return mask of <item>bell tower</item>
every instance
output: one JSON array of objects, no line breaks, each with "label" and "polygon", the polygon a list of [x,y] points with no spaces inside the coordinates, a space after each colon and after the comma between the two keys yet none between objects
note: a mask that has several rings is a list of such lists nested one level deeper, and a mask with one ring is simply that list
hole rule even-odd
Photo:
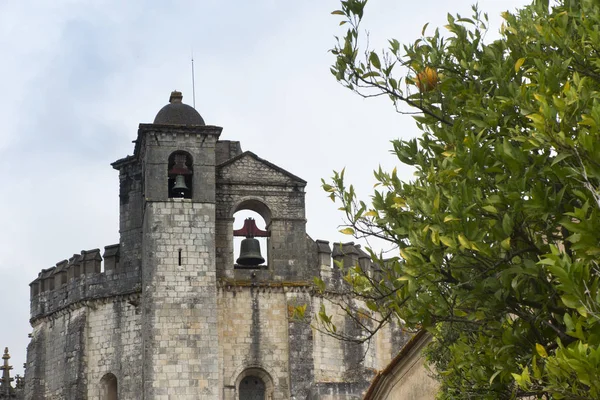
[{"label": "bell tower", "polygon": [[152,124],[140,124],[135,148],[141,168],[142,214],[141,258],[142,262],[142,298],[143,384],[144,400],[169,398],[186,399],[219,399],[219,392],[217,306],[215,253],[215,147],[222,128],[207,125],[195,109],[183,103],[181,92],[171,92],[169,103],[160,110]]}]

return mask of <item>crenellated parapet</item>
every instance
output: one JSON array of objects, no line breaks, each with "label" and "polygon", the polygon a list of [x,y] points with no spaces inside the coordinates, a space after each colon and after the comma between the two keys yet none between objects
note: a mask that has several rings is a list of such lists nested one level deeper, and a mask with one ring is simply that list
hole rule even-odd
[{"label": "crenellated parapet", "polygon": [[84,250],[79,254],[75,254],[67,260],[60,261],[53,267],[41,271],[36,279],[30,283],[30,313],[32,322],[40,318],[48,316],[63,309],[84,301],[122,295],[141,291],[141,285],[140,270],[129,263],[125,265],[120,262],[120,244],[105,246],[103,256],[100,249]]},{"label": "crenellated parapet", "polygon": [[339,266],[343,265],[345,267],[353,266],[358,264],[365,271],[370,275],[374,272],[374,266],[369,255],[362,249],[360,244],[356,244],[352,242],[343,243],[335,242],[330,246],[329,242],[324,240],[316,240],[319,268],[320,266],[320,276],[328,290],[339,291],[343,289],[346,284],[343,279],[342,272]]}]

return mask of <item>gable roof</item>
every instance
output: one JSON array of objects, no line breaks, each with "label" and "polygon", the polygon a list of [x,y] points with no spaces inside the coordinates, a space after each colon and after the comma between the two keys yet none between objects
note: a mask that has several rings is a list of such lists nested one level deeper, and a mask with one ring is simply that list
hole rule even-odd
[{"label": "gable roof", "polygon": [[217,172],[219,172],[239,162],[243,159],[249,157],[258,163],[269,169],[273,170],[277,172],[281,175],[286,177],[292,181],[299,184],[306,185],[306,181],[293,174],[278,166],[266,160],[259,157],[251,151],[246,151],[216,166]]}]

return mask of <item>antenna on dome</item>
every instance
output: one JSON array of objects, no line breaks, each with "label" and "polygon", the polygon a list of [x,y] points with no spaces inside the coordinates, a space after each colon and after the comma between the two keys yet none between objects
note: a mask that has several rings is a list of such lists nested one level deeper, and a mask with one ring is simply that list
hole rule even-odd
[{"label": "antenna on dome", "polygon": [[195,99],[195,82],[194,63],[193,53],[193,49],[192,47],[191,54],[191,64],[192,80],[192,84],[193,102],[193,106],[194,110],[196,108]]}]

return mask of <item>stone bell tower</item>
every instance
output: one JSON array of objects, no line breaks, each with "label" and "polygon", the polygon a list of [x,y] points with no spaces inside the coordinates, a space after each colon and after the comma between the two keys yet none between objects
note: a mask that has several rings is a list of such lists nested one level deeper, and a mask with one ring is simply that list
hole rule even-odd
[{"label": "stone bell tower", "polygon": [[[145,400],[164,398],[193,399],[218,399],[218,347],[215,248],[215,147],[222,128],[206,125],[198,112],[182,102],[181,92],[172,92],[168,105],[160,110],[152,124],[140,124],[136,146],[141,176],[141,200],[137,206],[141,206],[141,224],[142,300],[143,391]],[[121,185],[128,180],[122,177]]]},{"label": "stone bell tower", "polygon": [[[366,310],[364,303],[348,294],[341,271],[331,267],[336,261],[370,270],[368,255],[352,243],[341,244],[312,239],[306,233],[305,200],[306,181],[242,148],[238,141],[218,139],[223,128],[207,125],[195,109],[182,103],[181,92],[172,92],[168,104],[159,111],[152,124],[140,124],[133,154],[111,164],[119,172],[120,242],[100,249],[85,250],[42,270],[31,284],[31,331],[23,393],[25,400],[71,399],[92,400],[301,400],[347,400],[361,398],[374,372],[386,366],[403,336],[392,331],[393,327],[379,329],[368,344],[340,341],[314,329],[311,323],[322,308],[328,306],[336,325],[350,332],[362,332],[369,318],[357,321],[337,304],[343,302],[353,309]],[[262,219],[260,227],[250,218],[243,227],[235,220],[249,212]],[[234,240],[241,235],[246,238],[239,257],[235,257]],[[10,378],[5,367],[0,389],[10,392]],[[316,290],[314,276],[322,277],[326,289]],[[262,255],[254,237],[260,237],[265,245]],[[296,316],[296,309],[305,310],[303,318]]]}]

